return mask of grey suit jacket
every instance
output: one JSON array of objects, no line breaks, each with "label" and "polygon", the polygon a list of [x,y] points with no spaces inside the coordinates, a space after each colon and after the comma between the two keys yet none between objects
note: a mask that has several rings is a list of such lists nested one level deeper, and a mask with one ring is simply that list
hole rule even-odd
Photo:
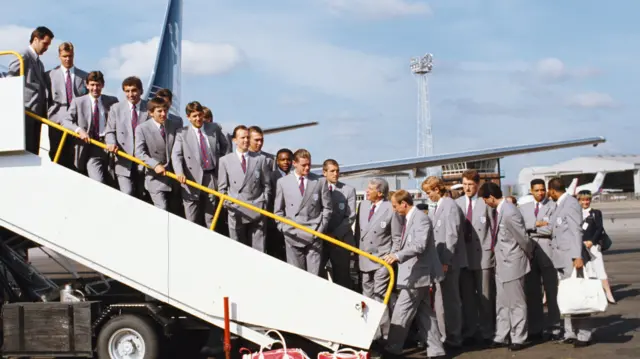
[{"label": "grey suit jacket", "polygon": [[437,207],[436,212],[431,214],[430,218],[433,224],[434,238],[441,263],[446,264],[455,269],[463,268],[467,267],[467,255],[462,232],[463,216],[462,212],[453,199],[449,197],[442,197],[441,203]]},{"label": "grey suit jacket", "polygon": [[[552,228],[551,218],[556,207],[555,203],[547,198],[540,202],[538,209],[538,216],[535,215],[535,210],[536,202],[528,202],[519,207],[521,213],[525,222],[525,227],[528,232],[531,239],[537,242],[540,248],[541,248],[550,260],[552,257],[552,246],[551,244]],[[536,227],[536,221],[545,221],[549,223],[549,225],[540,227]],[[551,261],[549,261],[548,265],[552,265]]]},{"label": "grey suit jacket", "polygon": [[[220,159],[218,176],[218,188],[221,193],[226,194],[232,197],[251,204],[261,209],[265,209],[272,190],[269,172],[264,157],[250,152],[246,152],[246,173],[243,173],[240,158],[239,160],[238,155],[235,151],[227,154]],[[234,226],[237,221],[241,223],[247,223],[257,221],[263,218],[261,214],[229,202],[226,205],[229,211],[230,226]]]},{"label": "grey suit jacket", "polygon": [[[178,131],[176,135],[176,139],[172,150],[171,161],[176,174],[183,175],[189,180],[202,184],[203,172],[201,160],[199,140],[193,130],[191,123]],[[223,154],[223,145],[221,139],[223,135],[218,126],[210,123],[205,123],[202,128],[203,134],[207,137],[210,147],[210,154],[212,158],[213,171],[216,178],[218,173],[217,169],[219,160]],[[191,197],[199,196],[200,191],[185,184],[182,186],[184,196]],[[214,185],[212,189],[217,189],[217,184]]]},{"label": "grey suit jacket", "polygon": [[271,182],[271,186],[272,190],[270,194],[270,198],[268,199],[267,208],[268,211],[273,212],[274,210],[274,206],[275,194],[277,186],[277,182],[281,177],[282,179],[283,175],[278,169],[274,170],[269,173],[269,177]]},{"label": "grey suit jacket", "polygon": [[[131,104],[127,101],[123,101],[111,107],[108,121],[105,132],[105,140],[106,144],[117,145],[120,150],[132,155],[135,150],[135,146],[134,131],[132,125],[132,115]],[[115,174],[122,176],[129,177],[133,163],[127,159],[120,156],[116,157]],[[146,102],[140,101],[138,105],[138,119],[137,124],[140,125],[149,119],[148,113],[146,109]]]},{"label": "grey suit jacket", "polygon": [[582,238],[582,230],[580,226],[582,222],[582,210],[577,200],[572,196],[567,194],[557,206],[550,219],[550,223],[553,227],[552,232],[552,246],[553,252],[552,258],[555,268],[569,268],[573,267],[573,259],[582,258],[581,254],[583,245]]},{"label": "grey suit jacket", "polygon": [[259,154],[265,157],[268,168],[272,171],[276,170],[277,166],[276,162],[275,155],[262,151],[260,151]]},{"label": "grey suit jacket", "polygon": [[503,200],[504,202],[498,214],[498,229],[497,238],[495,246],[496,268],[496,279],[503,283],[512,281],[520,278],[530,271],[530,264],[529,259],[532,255],[533,247],[531,240],[527,237],[524,220],[519,210],[512,204]]},{"label": "grey suit jacket", "polygon": [[476,197],[476,201],[473,207],[471,225],[467,224],[466,218],[468,207],[466,200],[466,196],[462,196],[455,200],[457,204],[461,209],[463,217],[462,230],[462,237],[465,244],[467,255],[467,262],[469,270],[476,270],[492,268],[495,266],[495,257],[491,247],[490,217],[488,208],[483,199]]},{"label": "grey suit jacket", "polygon": [[[403,220],[401,216],[394,212],[391,203],[384,199],[378,206],[370,220],[369,215],[372,205],[369,200],[362,200],[360,204],[356,221],[355,232],[355,239],[361,250],[378,257],[391,253],[393,243],[400,243]],[[359,267],[361,272],[368,272],[376,270],[383,266],[362,256],[359,256]]]},{"label": "grey suit jacket", "polygon": [[[71,103],[67,103],[66,86],[66,81],[65,74],[61,66],[58,66],[46,73],[50,86],[49,90],[50,92],[48,114],[48,119],[61,125],[64,118],[68,116],[68,108]],[[75,66],[73,71],[74,77],[72,85],[73,98],[79,97],[88,93],[87,92],[85,81],[87,76],[86,72],[76,67]]]},{"label": "grey suit jacket", "polygon": [[167,192],[172,190],[171,183],[172,179],[158,174],[153,169],[159,164],[165,167],[167,171],[172,171],[171,160],[171,154],[173,146],[175,142],[176,132],[182,127],[182,123],[171,119],[167,119],[164,124],[165,130],[165,139],[162,138],[159,128],[152,119],[137,126],[135,132],[135,151],[134,156],[140,159],[152,169],[145,168],[145,187],[150,192]]},{"label": "grey suit jacket", "polygon": [[[337,182],[332,192],[330,191],[333,207],[332,214],[327,229],[327,234],[334,238],[342,240],[346,243],[351,245],[355,245],[354,237],[352,227],[356,219],[356,193],[355,188],[341,182]],[[327,186],[330,183],[326,182]]]},{"label": "grey suit jacket", "polygon": [[[49,86],[48,80],[42,63],[28,47],[20,53],[23,59],[24,65],[24,101],[26,109],[42,117],[47,117],[48,94],[47,93]],[[18,59],[14,59],[9,65],[8,75],[13,76],[20,76],[20,64]]]},{"label": "grey suit jacket", "polygon": [[441,281],[444,277],[443,268],[438,256],[433,235],[433,227],[428,215],[414,207],[414,211],[410,219],[406,221],[404,234],[397,243],[394,243],[393,252],[398,259],[399,264],[398,268],[397,285],[400,288],[418,288],[428,286],[437,281]]},{"label": "grey suit jacket", "polygon": [[[73,99],[69,109],[68,115],[62,121],[63,126],[74,132],[81,128],[89,134],[93,126],[92,117],[92,108],[90,95],[88,94]],[[87,144],[79,140],[75,142],[75,164],[78,169],[84,170],[86,163],[86,156],[89,152],[86,149]],[[105,95],[101,95],[100,97],[107,124],[109,119],[109,109],[119,101],[116,97]]]},{"label": "grey suit jacket", "polygon": [[[303,195],[300,194],[299,188],[299,184],[293,171],[286,176],[277,181],[274,208],[274,213],[279,216],[284,217],[304,226],[306,226],[319,232],[324,233],[331,217],[332,211],[332,199],[326,184],[326,179],[311,173],[307,176],[307,184]],[[291,245],[297,247],[305,247],[314,242],[318,238],[281,222],[277,222],[278,228],[284,235],[286,241]]]}]

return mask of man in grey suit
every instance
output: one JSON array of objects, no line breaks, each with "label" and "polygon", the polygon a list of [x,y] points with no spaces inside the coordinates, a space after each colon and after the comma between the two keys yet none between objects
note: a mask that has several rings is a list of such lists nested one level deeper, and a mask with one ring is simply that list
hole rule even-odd
[{"label": "man in grey suit", "polygon": [[75,157],[74,164],[80,172],[87,172],[89,177],[102,183],[106,183],[107,177],[107,152],[97,146],[88,144],[91,139],[104,143],[105,132],[110,108],[119,101],[116,97],[101,94],[105,83],[103,74],[99,71],[92,71],[87,75],[86,84],[88,94],[73,99],[67,117],[62,120],[65,127],[79,134],[80,138],[75,147]]},{"label": "man in grey suit", "polygon": [[464,195],[457,199],[456,202],[463,212],[465,219],[462,227],[463,237],[467,254],[467,268],[462,269],[460,275],[462,310],[464,318],[463,333],[464,345],[472,345],[476,342],[475,337],[486,345],[493,343],[495,316],[494,275],[495,257],[491,245],[490,225],[488,208],[482,199],[478,199],[478,193],[480,177],[476,170],[466,170],[462,175]]},{"label": "man in grey suit", "polygon": [[190,123],[178,131],[172,152],[171,159],[178,180],[182,185],[182,196],[186,219],[209,228],[212,222],[215,209],[216,197],[211,194],[201,191],[186,184],[187,179],[214,190],[217,190],[217,180],[219,159],[224,153],[225,148],[221,139],[223,135],[219,128],[210,123],[203,123],[203,107],[199,102],[195,101],[186,105],[186,113]]},{"label": "man in grey suit", "polygon": [[428,213],[433,224],[434,239],[441,264],[442,262],[445,279],[439,284],[441,292],[436,295],[435,308],[439,318],[445,317],[446,345],[453,347],[460,347],[462,343],[462,306],[460,297],[459,282],[461,268],[467,268],[467,257],[466,248],[462,239],[462,227],[463,216],[462,212],[453,199],[444,196],[446,189],[443,180],[434,176],[429,176],[422,184],[422,189],[427,195],[431,201],[436,203],[436,208]]},{"label": "man in grey suit", "polygon": [[[323,174],[326,180],[332,200],[333,207],[332,214],[327,229],[327,234],[331,237],[350,245],[355,246],[354,234],[352,228],[356,218],[356,192],[354,188],[339,181],[339,164],[334,159],[326,159],[323,164]],[[350,263],[351,252],[345,249],[330,243],[324,243],[323,263],[320,268],[324,269],[329,260],[331,263],[331,272],[333,281],[338,284],[348,289],[352,289],[353,285],[351,277]]]},{"label": "man in grey suit", "polygon": [[527,336],[527,305],[524,290],[524,277],[530,270],[529,258],[531,258],[533,251],[532,243],[527,236],[523,217],[517,208],[503,198],[501,189],[497,184],[490,182],[485,182],[480,189],[480,194],[487,205],[493,209],[492,214],[493,248],[496,258],[496,332],[494,340],[494,347],[506,346],[509,336],[511,343],[508,349],[515,351],[523,349]]},{"label": "man in grey suit", "polygon": [[[43,26],[39,26],[31,33],[30,40],[30,46],[19,54],[23,57],[24,69],[24,97],[25,109],[30,111],[41,117],[47,118],[47,107],[48,103],[47,96],[48,83],[43,64],[39,57],[45,53],[50,45],[54,36],[53,31]],[[25,114],[25,146],[26,150],[36,155],[39,153],[41,129],[41,122]],[[20,76],[20,61],[16,59],[9,64],[8,76]]]},{"label": "man in grey suit", "polygon": [[420,332],[425,336],[424,341],[427,345],[427,354],[430,358],[437,357],[444,357],[445,353],[435,314],[431,308],[430,302],[429,287],[436,282],[443,280],[444,274],[442,265],[439,259],[434,240],[432,223],[427,215],[414,207],[411,195],[406,190],[400,190],[391,195],[391,201],[394,211],[405,218],[399,241],[393,243],[390,253],[382,258],[389,264],[399,263],[397,287],[399,292],[391,318],[391,325],[385,350],[394,356],[401,355],[404,343],[413,319],[417,315]]},{"label": "man in grey suit", "polygon": [[[274,214],[283,217],[321,233],[325,232],[332,214],[332,199],[325,179],[310,172],[311,164],[311,155],[306,149],[299,149],[294,154],[293,163],[295,171],[277,181],[274,205]],[[278,221],[278,228],[283,234],[285,238],[285,246],[287,262],[297,267],[319,276],[322,262],[323,240],[303,231]]]},{"label": "man in grey suit", "polygon": [[256,126],[249,127],[250,145],[250,151],[258,154],[265,157],[268,167],[272,170],[276,170],[276,160],[273,154],[262,151],[262,148],[264,144],[264,135],[263,131],[260,127]]},{"label": "man in grey suit", "polygon": [[[61,125],[64,118],[68,116],[69,107],[73,99],[86,94],[87,90],[85,84],[87,73],[74,65],[74,47],[72,43],[68,42],[63,42],[58,48],[61,65],[47,72],[47,79],[50,85],[49,92],[49,101],[48,116],[49,120]],[[58,163],[67,168],[74,169],[73,162],[73,146],[74,142],[72,138],[67,138],[61,152]],[[49,138],[49,157],[53,161],[59,146],[63,132],[49,126],[48,134]]]},{"label": "man in grey suit", "polygon": [[[525,278],[525,292],[527,300],[529,340],[543,340],[543,329],[549,329],[553,340],[560,340],[560,315],[557,302],[558,282],[558,277],[552,261],[552,243],[551,239],[552,229],[549,222],[556,206],[554,202],[547,198],[545,182],[541,179],[533,179],[530,184],[530,191],[534,198],[533,202],[525,203],[519,208],[525,222],[525,227],[534,247],[530,271]],[[547,295],[547,324],[545,328],[542,287]]]},{"label": "man in grey suit", "polygon": [[177,132],[183,125],[175,119],[167,119],[169,108],[168,103],[160,97],[153,97],[146,105],[147,114],[152,119],[137,126],[135,132],[135,151],[134,155],[144,161],[151,169],[145,168],[145,180],[144,185],[148,192],[154,205],[162,209],[167,210],[174,207],[176,193],[172,193],[176,190],[175,181],[165,176],[166,171],[172,171],[171,154]]},{"label": "man in grey suit", "polygon": [[[274,209],[275,191],[278,180],[283,177],[289,174],[292,165],[293,153],[289,148],[282,148],[277,152],[276,159],[276,169],[270,172],[270,176],[272,191],[268,202],[267,209],[268,211],[273,213]],[[267,253],[276,258],[286,261],[286,254],[284,238],[283,234],[278,229],[277,221],[267,217],[267,236],[269,239],[266,244],[267,248]]]},{"label": "man in grey suit", "polygon": [[[392,243],[400,241],[403,219],[393,209],[391,202],[387,200],[389,193],[389,186],[387,181],[381,178],[374,178],[369,180],[367,190],[366,199],[360,202],[355,228],[355,240],[361,250],[377,257],[382,257],[391,253]],[[390,278],[390,274],[387,268],[362,256],[358,256],[362,282],[362,295],[382,302],[384,298]],[[389,313],[385,312],[375,339],[387,340],[389,331],[390,321]]]},{"label": "man in grey suit", "polygon": [[229,133],[225,133],[220,123],[214,122],[213,114],[210,108],[203,106],[204,120],[205,123],[212,123],[220,128],[220,131],[224,134],[223,138],[226,143],[223,147],[226,149],[224,153],[225,154],[231,153],[233,150],[233,136]]},{"label": "man in grey suit", "polygon": [[[582,239],[582,231],[580,226],[582,222],[582,210],[578,201],[572,196],[565,192],[564,184],[560,178],[556,177],[551,179],[548,184],[550,198],[556,202],[556,208],[550,219],[550,224],[552,228],[552,261],[559,274],[560,280],[570,277],[574,269],[578,271],[578,276],[584,276],[584,262],[582,253],[584,246]],[[564,316],[564,343],[573,343],[575,347],[584,347],[590,344],[592,331],[589,318],[580,316]],[[546,297],[549,298],[549,292]]]},{"label": "man in grey suit", "polygon": [[[233,140],[236,145],[236,150],[220,158],[218,177],[218,188],[220,192],[262,209],[266,209],[268,199],[272,190],[269,176],[270,171],[265,162],[265,158],[249,151],[249,132],[246,126],[240,125],[233,130]],[[229,202],[225,202],[228,212],[228,221],[230,238],[252,247],[261,252],[265,252],[266,217],[261,214]]]},{"label": "man in grey suit", "polygon": [[[124,79],[122,83],[122,89],[126,96],[127,101],[119,103],[111,108],[105,137],[107,146],[107,150],[115,154],[119,150],[131,155],[133,155],[135,148],[135,135],[137,126],[143,123],[149,119],[145,104],[141,100],[141,96],[143,92],[142,82],[138,77],[132,76]],[[135,165],[131,161],[120,156],[117,156],[115,162],[115,171],[120,191],[132,196],[139,198],[143,197],[144,175],[142,169]]]}]

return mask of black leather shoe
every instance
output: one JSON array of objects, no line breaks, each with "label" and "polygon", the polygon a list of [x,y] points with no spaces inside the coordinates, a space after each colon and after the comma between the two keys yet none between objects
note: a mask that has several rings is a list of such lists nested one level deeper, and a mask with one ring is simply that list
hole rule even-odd
[{"label": "black leather shoe", "polygon": [[544,338],[543,333],[539,332],[541,333],[530,334],[528,335],[527,340],[527,341],[532,342],[543,342],[544,340]]},{"label": "black leather shoe", "polygon": [[492,342],[489,346],[489,348],[494,349],[499,348],[503,348],[508,346],[508,344],[494,341],[492,341]]},{"label": "black leather shoe", "polygon": [[521,350],[525,348],[523,344],[520,344],[514,343],[510,345],[509,348],[510,351],[517,351]]},{"label": "black leather shoe", "polygon": [[584,341],[576,340],[573,345],[574,345],[574,348],[579,348],[586,347],[590,345],[590,341]]},{"label": "black leather shoe", "polygon": [[563,344],[574,344],[576,340],[575,338],[564,338],[560,340],[559,339],[558,343]]}]

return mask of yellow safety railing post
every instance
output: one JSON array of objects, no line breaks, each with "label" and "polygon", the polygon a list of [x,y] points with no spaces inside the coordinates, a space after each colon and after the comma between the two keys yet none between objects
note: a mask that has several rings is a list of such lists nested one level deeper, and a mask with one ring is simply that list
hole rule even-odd
[{"label": "yellow safety railing post", "polygon": [[53,161],[54,163],[58,163],[59,159],[60,156],[67,136],[67,132],[63,132],[60,142],[58,147]]},{"label": "yellow safety railing post", "polygon": [[[389,284],[383,302],[386,305],[389,301],[395,281],[395,274],[393,269],[390,265],[380,258],[372,255],[348,244],[296,223],[286,218],[278,216],[274,214],[244,202],[201,185],[188,179],[186,184],[199,190],[218,197],[219,203],[213,218],[211,229],[213,230],[220,213],[224,201],[228,201],[242,207],[246,208],[283,223],[303,231],[321,239],[362,256],[382,265],[389,271],[390,277]],[[63,132],[64,133],[79,138],[78,134],[51,121],[41,117],[29,111],[25,110],[27,115]],[[153,169],[141,160],[137,158],[119,150],[116,154],[132,162],[150,169]],[[106,144],[90,138],[90,143],[103,149],[106,149]],[[176,174],[166,171],[165,176],[178,181]]]},{"label": "yellow safety railing post", "polygon": [[18,52],[14,51],[0,51],[0,56],[5,55],[12,55],[18,58],[18,59],[20,66],[20,70],[19,74],[20,76],[24,76],[24,62],[23,58]]},{"label": "yellow safety railing post", "polygon": [[210,229],[212,231],[214,231],[220,215],[224,203],[224,199],[219,199],[219,203],[218,204],[215,212],[212,221]]}]

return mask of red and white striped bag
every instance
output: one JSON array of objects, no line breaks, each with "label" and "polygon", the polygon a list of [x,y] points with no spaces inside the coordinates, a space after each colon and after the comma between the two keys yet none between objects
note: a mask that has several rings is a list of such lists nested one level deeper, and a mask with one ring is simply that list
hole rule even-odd
[{"label": "red and white striped bag", "polygon": [[280,340],[276,340],[273,344],[280,343],[284,348],[280,349],[264,351],[265,347],[261,345],[259,352],[243,354],[242,359],[311,359],[303,350],[296,348],[287,348],[285,341],[283,337],[278,331],[274,330],[269,330],[266,334],[274,333],[278,336]]},{"label": "red and white striped bag", "polygon": [[322,352],[318,353],[317,359],[370,359],[370,355],[369,352],[363,351],[357,351],[353,349],[349,348],[343,348],[332,353],[330,352]]}]

